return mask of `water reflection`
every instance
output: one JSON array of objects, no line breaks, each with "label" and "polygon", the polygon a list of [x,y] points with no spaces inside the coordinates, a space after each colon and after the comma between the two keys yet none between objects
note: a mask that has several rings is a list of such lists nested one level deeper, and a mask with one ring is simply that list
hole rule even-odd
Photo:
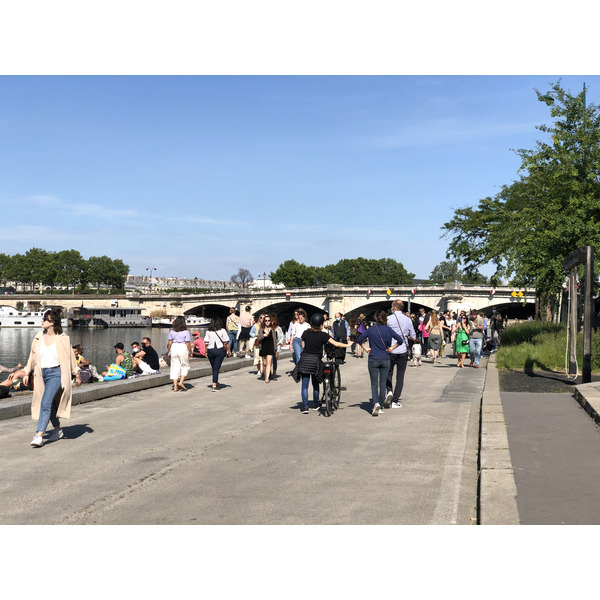
[{"label": "water reflection", "polygon": [[[70,337],[71,345],[82,344],[84,350],[83,355],[87,359],[101,371],[105,369],[106,365],[114,361],[116,354],[113,346],[118,342],[122,342],[127,350],[131,350],[131,342],[141,342],[142,337],[150,337],[152,345],[160,355],[166,351],[169,329],[152,327],[138,328],[127,327],[100,329],[69,328],[64,332]],[[15,366],[19,363],[25,364],[28,358],[32,340],[40,329],[36,328],[21,329],[17,328],[0,328],[0,364],[9,367]],[[189,328],[191,336],[191,332],[198,329],[204,337],[207,328]],[[7,375],[1,374],[0,380],[4,380]]]}]

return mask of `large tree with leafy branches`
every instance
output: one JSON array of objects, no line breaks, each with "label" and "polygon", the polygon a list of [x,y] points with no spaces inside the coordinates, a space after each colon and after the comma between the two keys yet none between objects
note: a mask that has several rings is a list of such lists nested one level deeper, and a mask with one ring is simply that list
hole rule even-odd
[{"label": "large tree with leafy branches", "polygon": [[564,90],[558,81],[546,94],[534,89],[538,99],[549,106],[552,124],[536,127],[548,137],[538,142],[534,150],[520,149],[515,151],[521,159],[518,179],[502,187],[497,196],[481,199],[476,207],[469,206],[455,210],[454,217],[441,228],[451,239],[447,256],[462,260],[469,271],[490,262],[497,268],[491,282],[509,277],[514,285],[536,287],[537,294],[548,307],[564,281],[564,259],[581,245],[600,246],[600,108],[595,104],[586,104],[586,90],[576,96]]}]

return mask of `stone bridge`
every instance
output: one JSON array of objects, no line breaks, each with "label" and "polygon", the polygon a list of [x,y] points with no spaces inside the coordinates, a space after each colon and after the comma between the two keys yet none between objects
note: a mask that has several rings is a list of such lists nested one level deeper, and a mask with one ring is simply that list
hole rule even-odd
[{"label": "stone bridge", "polygon": [[336,312],[342,312],[348,320],[362,313],[370,319],[376,310],[389,309],[394,298],[405,301],[405,310],[415,311],[421,307],[440,311],[470,308],[490,314],[494,308],[512,318],[524,318],[534,314],[535,298],[535,288],[498,287],[493,289],[489,286],[448,283],[443,285],[395,286],[353,286],[331,285],[321,287],[253,290],[182,294],[144,294],[133,292],[120,296],[92,295],[78,296],[52,295],[23,295],[5,296],[1,302],[15,307],[17,301],[41,301],[46,305],[61,306],[65,309],[84,305],[90,307],[133,307],[142,309],[142,315],[148,316],[159,311],[172,315],[194,314],[208,317],[228,315],[230,306],[242,311],[249,304],[254,314],[267,310],[278,314],[283,322],[289,321],[294,309],[302,306],[309,315],[318,311],[327,311],[331,317]]}]

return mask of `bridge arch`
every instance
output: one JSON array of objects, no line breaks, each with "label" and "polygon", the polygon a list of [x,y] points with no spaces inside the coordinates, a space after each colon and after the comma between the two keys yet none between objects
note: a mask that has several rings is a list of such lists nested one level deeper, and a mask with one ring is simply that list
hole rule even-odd
[{"label": "bridge arch", "polygon": [[512,300],[514,301],[499,302],[480,310],[487,316],[490,316],[493,312],[494,309],[504,317],[505,316],[511,319],[515,319],[524,320],[531,316],[531,318],[535,316],[535,303],[525,303]]},{"label": "bridge arch", "polygon": [[200,316],[209,319],[217,317],[221,319],[225,324],[225,320],[230,313],[230,306],[219,303],[206,303],[186,309],[183,315],[189,315]]},{"label": "bridge arch", "polygon": [[276,314],[280,325],[285,332],[293,318],[294,311],[300,308],[304,309],[306,312],[309,320],[312,315],[317,313],[322,314],[326,310],[313,304],[300,301],[286,301],[281,302],[276,302],[254,311],[252,315],[257,316],[263,312],[267,312]]}]

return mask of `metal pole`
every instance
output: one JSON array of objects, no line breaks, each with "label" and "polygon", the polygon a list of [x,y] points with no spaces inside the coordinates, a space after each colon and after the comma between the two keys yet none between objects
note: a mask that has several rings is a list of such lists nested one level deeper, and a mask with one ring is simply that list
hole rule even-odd
[{"label": "metal pole", "polygon": [[577,323],[577,299],[576,276],[577,271],[574,267],[570,272],[569,277],[569,344],[570,348],[569,359],[569,376],[577,377],[578,373],[576,358]]},{"label": "metal pole", "polygon": [[592,327],[593,275],[594,246],[586,246],[585,278],[584,305],[583,347],[583,356],[582,383],[587,383],[591,382],[591,331]]}]

